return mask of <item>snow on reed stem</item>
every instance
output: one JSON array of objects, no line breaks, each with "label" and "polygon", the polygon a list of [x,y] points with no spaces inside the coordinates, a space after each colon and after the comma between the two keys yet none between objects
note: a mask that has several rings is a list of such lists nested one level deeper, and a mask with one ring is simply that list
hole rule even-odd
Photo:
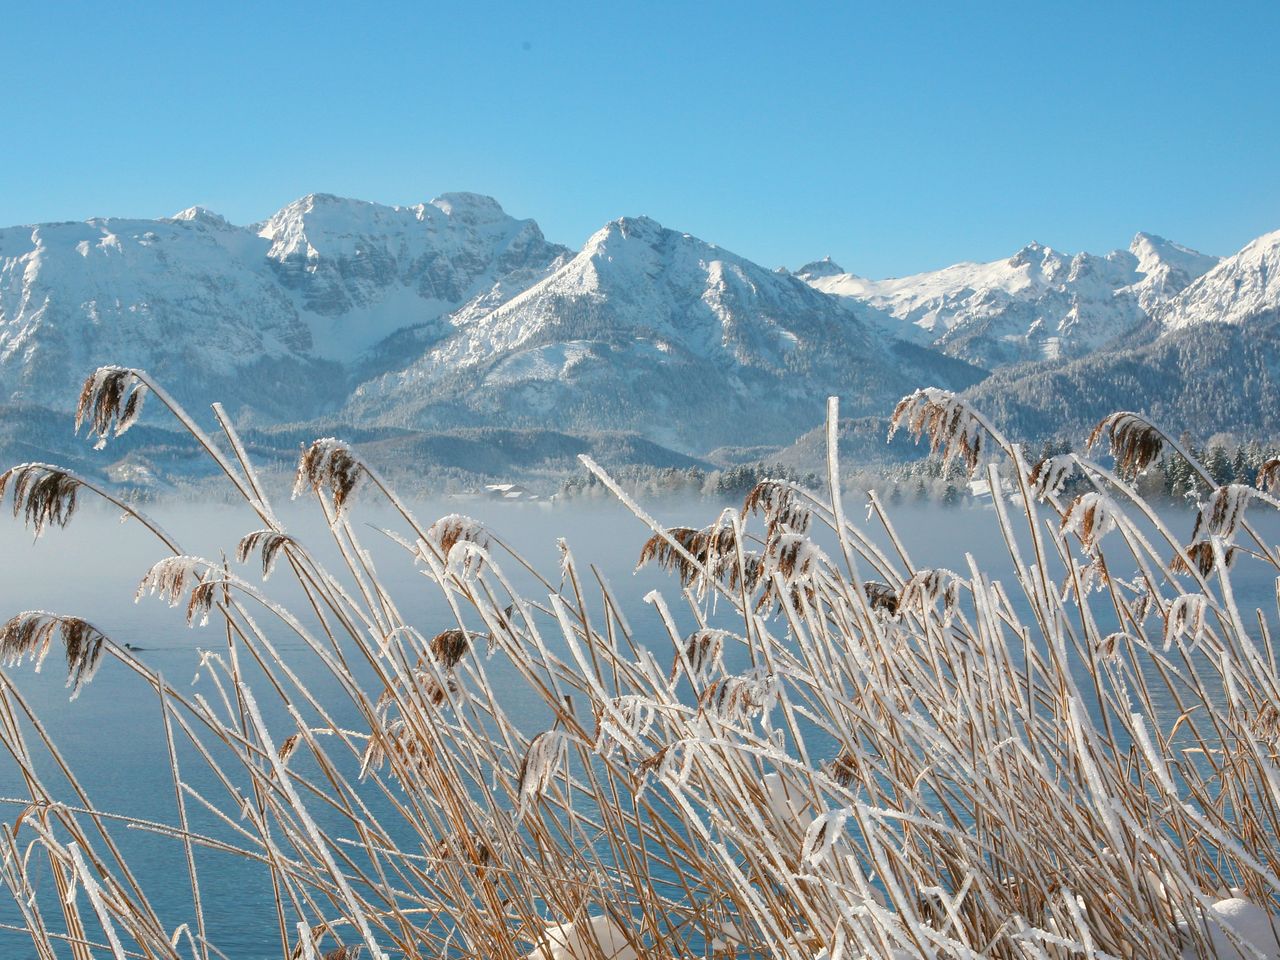
[{"label": "snow on reed stem", "polygon": [[[144,372],[106,367],[87,382],[79,415],[103,443],[136,421],[150,392],[214,457],[253,514],[235,556],[258,571],[186,557],[161,528],[114,498],[156,536],[162,559],[143,584],[221,626],[224,646],[199,660],[206,696],[171,687],[135,655],[71,616],[19,613],[0,630],[0,649],[12,666],[62,644],[75,690],[99,667],[134,671],[157,696],[181,818],[174,827],[98,810],[73,778],[71,796],[56,796],[36,773],[48,758],[72,775],[16,685],[0,679],[0,736],[28,789],[5,829],[4,876],[38,956],[49,958],[72,930],[73,952],[188,960],[216,953],[219,934],[201,908],[199,860],[214,848],[266,866],[261,903],[278,914],[280,957],[347,960],[356,955],[620,960],[642,957],[1156,957],[1280,956],[1271,925],[1280,904],[1280,688],[1265,634],[1251,634],[1230,578],[1243,563],[1275,563],[1243,515],[1278,506],[1263,490],[1211,489],[1189,546],[1127,484],[1170,436],[1132,413],[1107,418],[1092,439],[1110,438],[1118,467],[1074,455],[1034,466],[965,400],[932,388],[903,398],[892,422],[1012,495],[991,513],[992,536],[1007,548],[1014,572],[1001,584],[971,558],[962,572],[915,564],[874,496],[871,509],[894,545],[887,555],[843,512],[837,403],[829,404],[827,493],[769,479],[703,529],[668,527],[631,502],[598,464],[583,461],[634,512],[640,560],[665,565],[689,609],[647,596],[669,648],[633,631],[605,586],[593,601],[566,545],[559,576],[542,577],[475,520],[450,516],[426,527],[347,443],[319,440],[303,457],[296,490],[313,495],[334,537],[339,567],[330,570],[282,527],[229,419],[215,411],[233,455],[228,458]],[[349,518],[366,496],[389,497],[403,528],[388,532],[446,601],[447,623],[407,623]],[[172,931],[160,923],[111,835],[128,827],[163,833],[184,846],[193,914]],[[19,516],[38,534],[70,521],[80,493],[113,497],[76,475],[42,463],[0,474]],[[261,607],[329,678],[323,702],[250,613]],[[278,566],[297,580],[306,608],[291,613],[257,585]],[[508,559],[535,574],[536,592],[522,597],[502,571]],[[540,730],[507,712],[531,696],[546,709]],[[26,849],[47,856],[58,885],[43,892]],[[525,688],[517,701],[490,676],[496,659]],[[825,528],[841,546],[836,563],[816,542]],[[1233,543],[1243,530],[1258,548]]]}]

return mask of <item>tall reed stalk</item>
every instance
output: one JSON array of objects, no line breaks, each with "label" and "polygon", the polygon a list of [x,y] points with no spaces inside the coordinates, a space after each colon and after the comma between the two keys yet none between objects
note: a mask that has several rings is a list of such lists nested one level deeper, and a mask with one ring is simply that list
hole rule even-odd
[{"label": "tall reed stalk", "polygon": [[[605,581],[564,547],[560,571],[542,576],[480,524],[456,515],[425,524],[347,444],[319,439],[301,458],[295,492],[315,497],[342,564],[330,570],[282,525],[227,416],[215,406],[221,439],[210,436],[142,371],[105,367],[87,380],[77,415],[102,442],[130,427],[150,392],[193,434],[258,519],[235,551],[240,565],[192,556],[137,508],[76,474],[45,464],[22,464],[0,475],[0,493],[37,533],[68,523],[82,494],[103,496],[153,532],[162,555],[139,587],[185,609],[190,624],[217,623],[224,648],[201,661],[215,696],[173,687],[131,650],[74,616],[21,612],[0,629],[0,652],[11,665],[62,648],[73,693],[103,664],[135,673],[155,694],[177,814],[165,825],[96,809],[17,684],[0,674],[0,736],[27,794],[3,820],[0,868],[37,957],[206,959],[220,955],[200,862],[215,849],[262,865],[261,909],[275,913],[278,941],[260,950],[290,960],[420,957],[486,958],[793,957],[1195,958],[1280,956],[1273,925],[1280,902],[1280,682],[1264,613],[1240,610],[1231,586],[1231,565],[1279,563],[1243,515],[1280,505],[1267,491],[1236,486],[1214,488],[1186,545],[1129,482],[1165,449],[1188,455],[1142,416],[1118,413],[1098,426],[1090,444],[1110,443],[1110,464],[1073,454],[1035,465],[960,399],[932,389],[904,398],[892,421],[1000,490],[1000,471],[1013,480],[1011,499],[995,498],[990,524],[1011,555],[1012,576],[999,582],[970,559],[963,571],[917,565],[874,495],[864,530],[842,506],[834,399],[829,408],[828,494],[767,480],[704,529],[668,528],[631,503],[597,464],[584,462],[648,527],[641,558],[670,569],[672,589],[646,597],[667,637],[639,639]],[[364,497],[384,497],[398,517],[397,543],[446,600],[451,623],[410,623],[373,565],[352,517]],[[129,827],[165,834],[182,847],[192,913],[177,930],[165,925],[146,895],[159,878],[134,873],[114,836]],[[511,715],[491,657],[502,661],[551,719],[533,731]],[[325,697],[314,694],[281,650],[284,635],[323,664]],[[295,614],[274,599],[261,582],[278,567],[296,581],[305,605]],[[39,773],[53,765],[70,787],[53,792]],[[1088,492],[1061,499],[1069,474]],[[541,585],[522,596],[509,573]],[[45,862],[55,886],[37,884]]]}]

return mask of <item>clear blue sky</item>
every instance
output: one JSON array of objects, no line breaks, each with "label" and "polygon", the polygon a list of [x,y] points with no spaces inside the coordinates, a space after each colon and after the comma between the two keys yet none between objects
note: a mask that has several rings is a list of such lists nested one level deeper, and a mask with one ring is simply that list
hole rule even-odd
[{"label": "clear blue sky", "polygon": [[458,188],[495,195],[514,215],[535,217],[551,239],[575,246],[612,217],[644,213],[774,267],[829,254],[855,272],[879,277],[1009,254],[1032,238],[1066,250],[1122,247],[1139,228],[1215,253],[1230,253],[1254,236],[1280,227],[1280,3],[987,4],[595,3],[452,4],[264,3],[8,3],[0,5],[0,64],[5,142],[0,152],[0,224],[118,215],[158,217],[199,202],[242,224],[263,218],[288,201],[313,190],[406,205]]}]

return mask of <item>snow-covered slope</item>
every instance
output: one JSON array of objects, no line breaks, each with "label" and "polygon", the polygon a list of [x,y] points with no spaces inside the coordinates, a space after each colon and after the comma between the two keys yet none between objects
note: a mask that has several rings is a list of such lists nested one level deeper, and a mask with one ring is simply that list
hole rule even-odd
[{"label": "snow-covered slope", "polygon": [[1000,370],[969,393],[973,402],[1016,435],[1034,438],[1065,431],[1076,433],[1117,409],[1143,410],[1176,434],[1185,429],[1202,438],[1221,431],[1234,431],[1243,436],[1273,436],[1280,432],[1280,411],[1274,401],[1280,382],[1276,358],[1280,353],[1280,231],[1260,237],[1188,285],[1177,296],[1152,308],[1156,337],[1118,345],[1067,363]]},{"label": "snow-covered slope", "polygon": [[105,362],[143,366],[187,396],[218,397],[282,416],[309,415],[346,397],[345,367],[397,330],[417,326],[429,341],[441,318],[462,308],[494,306],[544,276],[567,251],[544,240],[535,223],[507,217],[494,200],[469,194],[451,194],[417,207],[396,208],[314,194],[289,205],[260,226],[238,227],[199,207],[159,221],[107,219],[0,229],[0,400],[66,408],[87,371]]},{"label": "snow-covered slope", "polygon": [[1125,291],[1136,295],[1141,307],[1151,314],[1220,263],[1221,258],[1203,254],[1157,236],[1139,232],[1128,249],[1137,259],[1136,272],[1143,278]]},{"label": "snow-covered slope", "polygon": [[1208,322],[1241,324],[1260,316],[1280,311],[1280,230],[1259,237],[1236,254],[1224,260],[1180,293],[1158,316],[1166,327],[1176,330]]},{"label": "snow-covered slope", "polygon": [[[259,224],[238,227],[199,207],[159,220],[107,219],[0,229],[0,407],[66,411],[86,373],[103,362],[142,366],[193,406],[217,399],[263,423],[318,418],[441,431],[470,426],[634,431],[665,445],[699,453],[723,444],[789,442],[822,419],[825,396],[839,394],[847,415],[885,414],[899,396],[925,383],[963,388],[1014,360],[1049,360],[1034,367],[1001,369],[984,390],[1038,427],[1064,403],[1077,410],[1084,394],[1109,397],[1111,381],[1169,394],[1165,406],[1195,421],[1210,396],[1179,385],[1211,382],[1219,406],[1231,382],[1270,383],[1269,349],[1280,323],[1251,324],[1255,318],[1280,316],[1280,233],[1266,235],[1223,262],[1144,233],[1125,251],[1070,256],[1033,243],[1010,259],[875,282],[848,273],[827,258],[796,271],[771,270],[644,217],[616,219],[597,232],[576,255],[546,240],[534,222],[512,218],[491,198],[459,192],[417,206],[393,207],[319,194],[305,196]],[[1119,349],[1114,338],[1141,325],[1142,332]]]},{"label": "snow-covered slope", "polygon": [[406,411],[447,409],[451,415],[582,428],[645,428],[659,441],[702,450],[740,435],[744,422],[764,439],[795,435],[820,418],[824,397],[834,391],[856,407],[882,407],[924,375],[919,366],[940,361],[926,376],[973,381],[973,372],[932,355],[902,357],[859,316],[867,310],[852,310],[788,274],[767,269],[696,238],[642,217],[614,220],[590,238],[580,253],[552,275],[497,309],[459,321],[456,335],[438,344],[411,368],[360,387],[349,408],[354,416],[404,416]]},{"label": "snow-covered slope", "polygon": [[457,309],[490,309],[545,276],[549,267],[569,251],[547,242],[533,220],[517,220],[507,215],[493,198],[469,193],[450,193],[423,205],[395,207],[315,193],[290,204],[256,229],[259,236],[270,243],[264,255],[283,287],[296,292],[299,311],[308,317],[318,350],[336,359],[348,359],[402,328],[432,323]]},{"label": "snow-covered slope", "polygon": [[819,290],[879,309],[903,322],[917,339],[936,344],[948,353],[991,368],[1019,360],[1066,358],[1086,354],[1131,328],[1218,261],[1152,235],[1138,233],[1129,249],[1101,256],[1085,253],[1070,255],[1033,242],[1009,259],[987,263],[962,263],[941,270],[900,278],[872,280],[833,271],[829,260],[808,265],[798,273]]}]

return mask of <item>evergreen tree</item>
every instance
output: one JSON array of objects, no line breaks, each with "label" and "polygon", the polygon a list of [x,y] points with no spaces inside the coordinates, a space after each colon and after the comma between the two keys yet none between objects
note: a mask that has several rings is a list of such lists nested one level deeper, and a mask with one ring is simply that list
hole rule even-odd
[{"label": "evergreen tree", "polygon": [[1221,485],[1231,483],[1233,479],[1232,465],[1223,446],[1217,445],[1209,450],[1204,465],[1217,484]]},{"label": "evergreen tree", "polygon": [[1232,463],[1232,472],[1233,482],[1252,485],[1256,477],[1256,470],[1250,468],[1246,444],[1240,444],[1237,448]]}]

